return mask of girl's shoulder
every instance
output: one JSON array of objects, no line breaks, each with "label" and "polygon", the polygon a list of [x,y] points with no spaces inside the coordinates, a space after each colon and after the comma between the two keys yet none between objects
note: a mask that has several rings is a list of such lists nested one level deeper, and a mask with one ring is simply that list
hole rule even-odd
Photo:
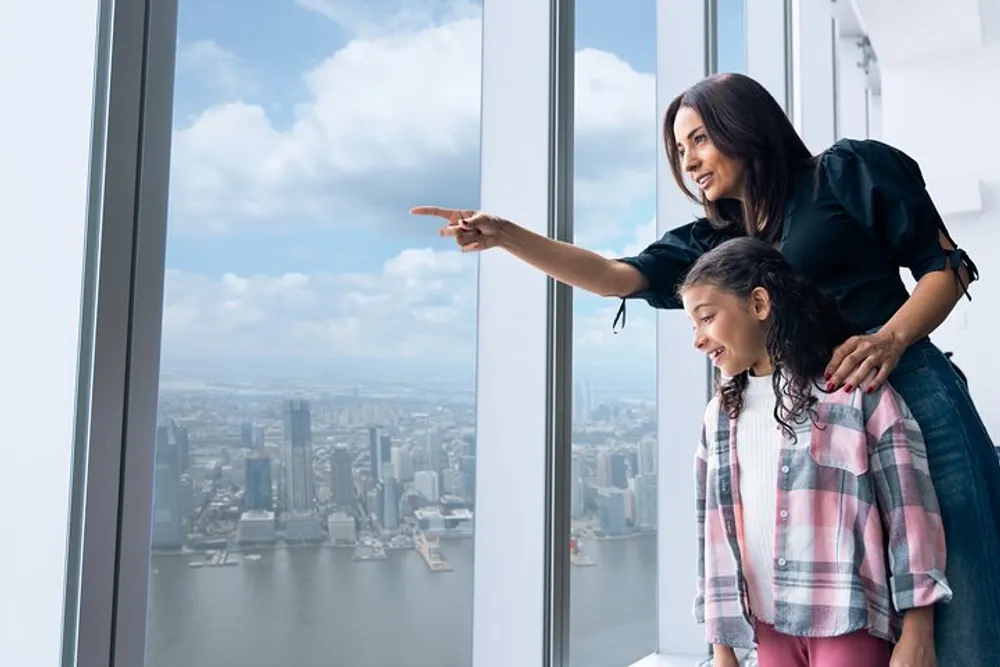
[{"label": "girl's shoulder", "polygon": [[817,399],[817,406],[822,406],[816,412],[819,424],[834,423],[838,426],[847,427],[866,431],[878,438],[892,426],[902,421],[912,420],[912,416],[905,402],[895,389],[887,383],[869,393],[860,388],[854,389],[849,393],[840,388],[828,392],[820,386],[814,392]]}]

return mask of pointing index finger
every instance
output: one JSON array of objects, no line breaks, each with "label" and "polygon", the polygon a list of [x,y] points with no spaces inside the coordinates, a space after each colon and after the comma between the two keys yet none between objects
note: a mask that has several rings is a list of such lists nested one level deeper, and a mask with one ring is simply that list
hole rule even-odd
[{"label": "pointing index finger", "polygon": [[443,218],[450,219],[456,210],[434,206],[417,206],[410,209],[410,213],[414,215],[436,216]]}]

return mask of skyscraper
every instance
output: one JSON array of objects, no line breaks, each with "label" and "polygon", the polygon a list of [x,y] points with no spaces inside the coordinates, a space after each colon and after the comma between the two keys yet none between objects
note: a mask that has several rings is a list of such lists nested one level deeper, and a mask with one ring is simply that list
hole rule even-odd
[{"label": "skyscraper", "polygon": [[178,426],[172,420],[170,425],[174,432],[174,436],[177,443],[180,472],[185,473],[189,471],[190,467],[190,443],[189,432],[186,427]]},{"label": "skyscraper", "polygon": [[331,500],[334,505],[345,508],[351,508],[354,504],[353,462],[349,451],[346,446],[341,445],[334,449],[331,458]]},{"label": "skyscraper", "polygon": [[245,480],[244,511],[269,511],[273,509],[271,463],[270,458],[247,458],[245,464]]},{"label": "skyscraper", "polygon": [[399,488],[395,472],[391,463],[385,463],[383,470],[384,476],[381,482],[381,511],[379,517],[382,528],[387,531],[395,531],[399,526]]},{"label": "skyscraper", "polygon": [[581,461],[579,455],[573,454],[571,458],[571,508],[572,516],[577,517],[582,516],[584,512],[584,484]]},{"label": "skyscraper", "polygon": [[391,462],[391,436],[381,433],[379,428],[373,426],[369,428],[369,451],[372,481],[376,483],[384,477],[384,467]]},{"label": "skyscraper", "polygon": [[628,454],[623,451],[616,451],[611,456],[610,460],[611,486],[621,489],[627,488],[628,484],[628,477],[627,473],[628,467]]},{"label": "skyscraper", "polygon": [[154,476],[154,504],[152,534],[152,548],[157,549],[178,549],[183,546],[185,534],[183,520],[181,490],[181,458],[175,425],[172,421],[168,424],[159,426],[157,430]]},{"label": "skyscraper", "polygon": [[308,400],[287,400],[284,406],[284,463],[286,511],[297,513],[308,513],[313,511],[315,498],[312,447],[311,417]]}]

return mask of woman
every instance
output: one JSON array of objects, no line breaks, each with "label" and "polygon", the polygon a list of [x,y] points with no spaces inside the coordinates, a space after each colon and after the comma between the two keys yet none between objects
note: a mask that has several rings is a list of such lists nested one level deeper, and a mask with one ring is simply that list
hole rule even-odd
[{"label": "woman", "polygon": [[823,372],[834,350],[854,332],[833,301],[793,271],[780,252],[761,240],[746,237],[730,240],[702,256],[690,270],[678,292],[694,327],[694,344],[726,378],[705,410],[702,435],[695,459],[699,565],[695,617],[706,626],[706,640],[713,645],[714,667],[738,667],[734,648],[757,648],[759,667],[930,667],[934,653],[932,618],[935,605],[952,599],[944,572],[946,565],[945,539],[922,436],[902,398],[888,384],[872,393],[825,390]]},{"label": "woman", "polygon": [[[634,257],[611,260],[581,248],[542,237],[502,218],[479,212],[419,206],[413,213],[444,217],[449,221],[440,234],[454,237],[465,252],[500,247],[563,282],[594,293],[624,298],[619,315],[624,317],[625,299],[640,298],[657,308],[681,308],[675,289],[697,258],[729,239],[751,235],[779,247],[791,266],[837,300],[844,314],[864,331],[837,348],[824,374],[831,389],[874,391],[888,379],[909,406],[924,435],[934,483],[938,494],[949,548],[948,576],[955,602],[935,607],[935,642],[942,667],[990,666],[1000,650],[1000,467],[989,436],[966,389],[941,352],[926,337],[945,320],[978,272],[969,257],[955,246],[926,191],[918,166],[904,153],[874,141],[840,141],[818,157],[812,157],[777,103],[763,87],[743,75],[723,74],[703,80],[676,98],[667,109],[664,127],[666,149],[675,179],[690,196],[704,205],[705,217],[673,230]],[[899,266],[907,266],[919,282],[910,296],[899,277]],[[701,192],[696,195],[685,186],[685,175]]]}]

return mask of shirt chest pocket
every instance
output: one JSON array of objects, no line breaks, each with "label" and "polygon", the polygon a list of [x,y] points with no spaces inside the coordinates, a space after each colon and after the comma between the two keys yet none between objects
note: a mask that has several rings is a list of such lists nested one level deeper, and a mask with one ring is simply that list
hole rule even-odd
[{"label": "shirt chest pocket", "polygon": [[861,410],[850,405],[830,404],[820,404],[815,406],[816,420],[809,432],[810,441],[808,447],[809,454],[815,464],[823,468],[833,468],[859,476],[865,474],[869,468],[868,442]]}]

